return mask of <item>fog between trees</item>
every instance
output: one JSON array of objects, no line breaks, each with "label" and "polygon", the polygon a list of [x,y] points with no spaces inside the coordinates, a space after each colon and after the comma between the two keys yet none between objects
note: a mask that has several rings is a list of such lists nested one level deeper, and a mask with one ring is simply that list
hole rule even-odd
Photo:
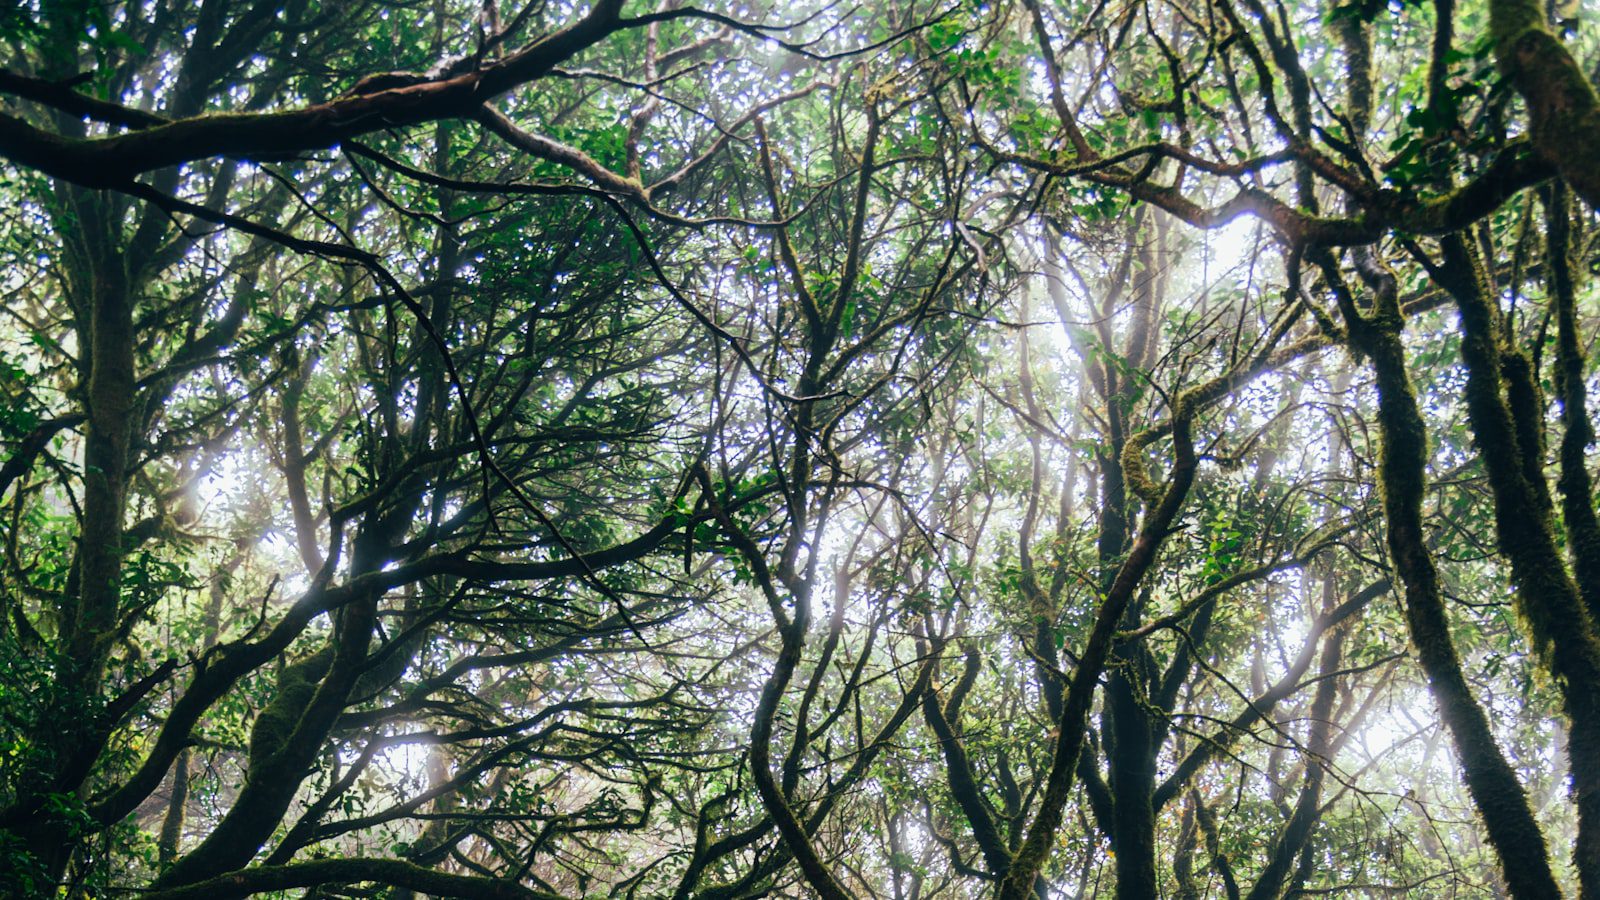
[{"label": "fog between trees", "polygon": [[1008,898],[1600,897],[1600,543],[1592,411],[1600,135],[1592,25],[1576,3],[1068,0],[840,5],[309,0],[16,0],[0,17],[0,893],[16,897]]}]

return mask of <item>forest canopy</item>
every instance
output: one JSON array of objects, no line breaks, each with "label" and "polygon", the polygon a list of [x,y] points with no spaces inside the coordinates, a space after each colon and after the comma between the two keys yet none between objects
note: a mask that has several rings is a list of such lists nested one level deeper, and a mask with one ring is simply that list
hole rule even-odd
[{"label": "forest canopy", "polygon": [[1596,513],[1595,345],[1600,319],[1600,57],[1588,11],[1566,0],[893,0],[871,4],[603,0],[0,0],[0,894],[22,898],[963,898],[1600,898],[1600,516]]}]

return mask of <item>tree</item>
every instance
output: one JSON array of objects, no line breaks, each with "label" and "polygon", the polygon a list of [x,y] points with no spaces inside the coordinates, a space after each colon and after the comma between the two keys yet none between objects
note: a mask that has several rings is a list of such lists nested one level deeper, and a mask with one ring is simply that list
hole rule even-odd
[{"label": "tree", "polygon": [[[978,83],[1005,101],[983,108],[1028,117],[999,144],[984,118],[974,116],[974,127],[996,157],[1152,204],[1198,227],[1215,229],[1246,213],[1270,226],[1285,247],[1286,315],[1311,314],[1316,330],[1374,359],[1384,454],[1381,475],[1391,556],[1406,587],[1411,637],[1458,746],[1467,780],[1515,896],[1549,896],[1558,891],[1525,799],[1460,673],[1421,525],[1420,503],[1426,456],[1424,426],[1411,398],[1400,335],[1404,307],[1382,246],[1387,236],[1459,304],[1470,421],[1496,495],[1495,520],[1532,642],[1561,680],[1574,738],[1569,747],[1580,825],[1574,856],[1585,896],[1596,891],[1588,777],[1595,748],[1580,732],[1588,728],[1596,629],[1553,537],[1543,462],[1538,393],[1532,362],[1515,347],[1478,248],[1494,248],[1495,231],[1485,218],[1513,201],[1516,191],[1549,177],[1553,171],[1506,132],[1501,101],[1460,78],[1456,67],[1475,56],[1456,50],[1454,4],[1435,5],[1427,49],[1426,106],[1406,111],[1393,158],[1380,165],[1369,159],[1367,134],[1399,119],[1376,119],[1373,47],[1380,30],[1396,50],[1407,47],[1404,25],[1377,21],[1379,10],[1351,6],[1331,10],[1344,58],[1304,54],[1286,9],[1218,4],[1206,18],[1176,7],[1067,32],[1053,12],[1033,3],[1018,13],[1033,32],[1046,74],[1047,96],[1016,105],[1002,84]],[[1063,72],[1103,72],[1113,53],[1131,51],[1130,81],[1111,88],[1121,108],[1104,106],[1106,95],[1073,82]],[[1347,260],[1376,294],[1370,317],[1343,284],[1337,250],[1348,247]],[[1331,290],[1344,319],[1343,329],[1321,308],[1315,293]],[[1008,877],[1003,894],[1020,895],[1039,863]],[[1068,68],[1055,47],[1063,36],[1087,65]],[[1087,708],[1061,720],[1058,747],[1065,746]],[[1445,261],[1436,264],[1415,239],[1435,235]],[[1317,263],[1324,282],[1305,291],[1301,269]],[[1577,534],[1593,499],[1577,486]],[[1232,197],[1214,206],[1206,199],[1232,181]],[[1173,406],[1174,427],[1185,409],[1181,398]],[[1129,144],[1142,129],[1150,140]],[[1546,156],[1552,144],[1536,135]]]},{"label": "tree", "polygon": [[1249,0],[782,7],[464,2],[49,2],[0,8],[0,157],[5,160],[3,383],[0,849],[9,893],[204,897],[283,892],[515,897],[988,896],[1600,895],[1600,535],[1591,480],[1592,179],[1587,35],[1534,3],[1285,6]]}]

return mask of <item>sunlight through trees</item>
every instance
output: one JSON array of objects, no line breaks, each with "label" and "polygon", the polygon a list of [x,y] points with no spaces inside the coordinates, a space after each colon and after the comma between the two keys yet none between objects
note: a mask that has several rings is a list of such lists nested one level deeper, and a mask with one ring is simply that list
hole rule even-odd
[{"label": "sunlight through trees", "polygon": [[1594,481],[1600,115],[1590,10],[1521,0],[1026,0],[820,4],[479,0],[9,0],[0,19],[0,895],[23,897],[750,898],[1600,898],[1600,526]]}]

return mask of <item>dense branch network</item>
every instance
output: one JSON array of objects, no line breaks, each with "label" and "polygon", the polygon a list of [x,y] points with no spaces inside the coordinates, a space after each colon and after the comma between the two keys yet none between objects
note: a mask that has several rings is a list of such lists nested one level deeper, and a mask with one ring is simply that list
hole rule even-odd
[{"label": "dense branch network", "polygon": [[0,442],[0,888],[18,896],[240,897],[285,892],[501,897],[1250,897],[1439,895],[1600,898],[1600,602],[1591,391],[1595,95],[1584,23],[1532,2],[1292,5],[1256,0],[818,5],[210,0],[63,3],[0,10],[0,196]]}]

